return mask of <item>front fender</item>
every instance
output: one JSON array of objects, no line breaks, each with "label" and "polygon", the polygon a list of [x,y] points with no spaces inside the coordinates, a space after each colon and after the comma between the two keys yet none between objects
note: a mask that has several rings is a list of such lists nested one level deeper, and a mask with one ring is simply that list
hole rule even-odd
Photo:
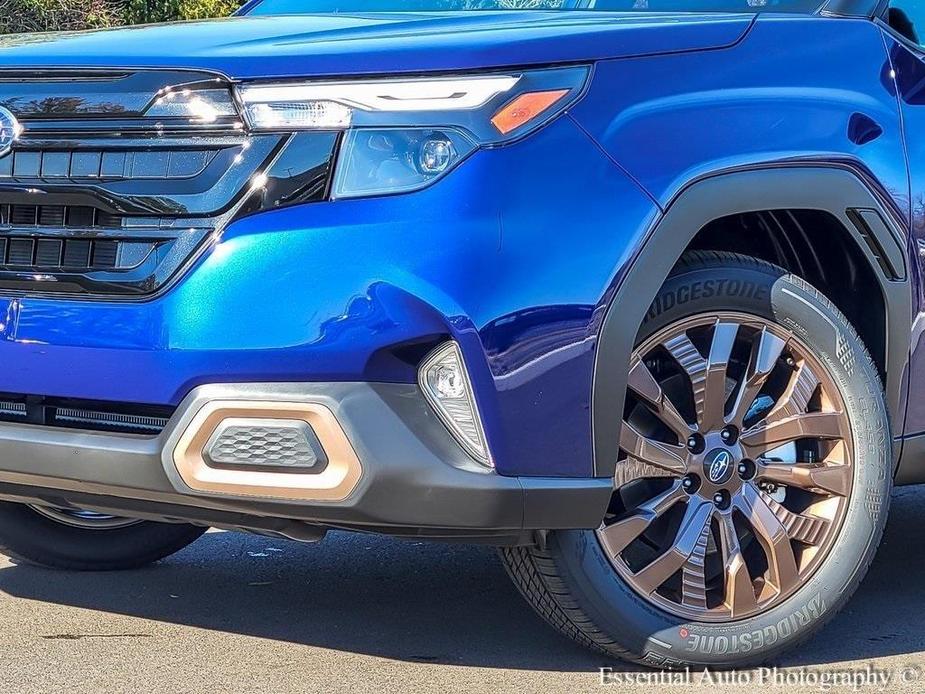
[{"label": "front fender", "polygon": [[[601,326],[593,380],[592,416],[596,474],[612,475],[619,452],[619,432],[627,383],[628,367],[638,328],[669,272],[700,229],[713,220],[729,215],[772,209],[802,209],[828,212],[842,223],[876,275],[886,306],[886,398],[896,431],[900,431],[905,409],[912,317],[912,296],[909,275],[904,266],[901,278],[889,277],[880,263],[879,252],[887,253],[897,262],[904,261],[907,235],[899,215],[881,191],[876,191],[853,170],[834,165],[791,164],[729,172],[704,178],[688,186],[669,206],[663,217],[654,225],[626,270],[615,282],[612,299]],[[873,211],[874,215],[866,214],[867,223],[860,228],[855,210]]]}]

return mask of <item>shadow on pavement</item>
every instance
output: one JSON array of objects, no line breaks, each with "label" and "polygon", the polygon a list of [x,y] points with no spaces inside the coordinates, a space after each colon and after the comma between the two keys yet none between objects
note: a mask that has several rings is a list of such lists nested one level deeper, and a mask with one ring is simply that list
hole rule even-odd
[{"label": "shadow on pavement", "polygon": [[[23,565],[0,569],[0,591],[11,596],[185,625],[407,661],[534,670],[587,672],[612,663],[583,650],[550,628],[520,599],[491,548],[404,542],[373,536],[334,532],[316,546],[227,533],[210,533],[186,550],[151,568],[119,573],[54,572]],[[925,488],[909,488],[897,491],[885,542],[868,578],[848,607],[822,632],[778,665],[813,665],[925,651],[925,630],[917,616],[925,610],[925,545],[918,540],[925,511]],[[48,633],[45,638],[73,638],[67,634]]]}]

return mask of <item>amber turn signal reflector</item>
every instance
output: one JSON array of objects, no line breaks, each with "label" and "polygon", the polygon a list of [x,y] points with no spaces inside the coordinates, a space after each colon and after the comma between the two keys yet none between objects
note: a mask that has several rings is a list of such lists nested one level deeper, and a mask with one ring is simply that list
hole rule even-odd
[{"label": "amber turn signal reflector", "polygon": [[566,95],[571,90],[565,89],[525,93],[520,95],[504,106],[492,117],[491,121],[501,134],[507,134],[537,117]]}]

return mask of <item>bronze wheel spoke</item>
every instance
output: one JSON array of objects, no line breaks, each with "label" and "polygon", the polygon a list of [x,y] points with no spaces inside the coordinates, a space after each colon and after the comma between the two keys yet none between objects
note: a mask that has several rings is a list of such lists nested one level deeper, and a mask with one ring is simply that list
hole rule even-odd
[{"label": "bronze wheel spoke", "polygon": [[751,485],[746,485],[737,501],[738,508],[746,517],[765,553],[768,563],[769,581],[778,593],[782,593],[796,586],[799,581],[799,572],[789,533],[758,491]]},{"label": "bronze wheel spoke", "polygon": [[804,361],[797,366],[786,389],[765,419],[776,421],[804,413],[820,381],[808,364]]},{"label": "bronze wheel spoke", "polygon": [[706,360],[685,333],[665,342],[664,347],[668,350],[690,379],[699,430],[706,431],[723,424],[726,395],[726,370],[731,352],[739,327],[737,323],[717,322],[714,327],[709,356]]},{"label": "bronze wheel spoke", "polygon": [[686,469],[685,460],[687,452],[685,447],[663,443],[646,437],[641,434],[630,424],[624,421],[621,428],[620,441],[620,446],[630,457],[674,474],[683,475]]},{"label": "bronze wheel spoke", "polygon": [[728,323],[718,322],[715,326],[707,366],[703,396],[703,407],[698,407],[698,411],[702,413],[698,421],[701,431],[707,431],[722,427],[724,423],[724,412],[727,393],[726,384],[727,367],[731,353],[739,328],[738,323]]},{"label": "bronze wheel spoke", "polygon": [[708,502],[691,498],[672,547],[634,575],[640,589],[649,594],[653,593],[687,563],[697,550],[700,539],[713,513],[713,505]]},{"label": "bronze wheel spoke", "polygon": [[787,342],[764,327],[754,340],[748,366],[728,420],[741,428],[746,415],[776,364]]},{"label": "bronze wheel spoke", "polygon": [[627,457],[617,461],[614,478],[614,489],[618,489],[628,483],[639,479],[650,478],[668,477],[677,478],[678,476],[676,472],[663,469],[649,464],[631,457]]},{"label": "bronze wheel spoke", "polygon": [[774,514],[783,526],[791,539],[811,545],[818,545],[828,529],[829,523],[827,519],[811,515],[794,513],[783,506],[765,493],[761,493],[761,498]]},{"label": "bronze wheel spoke", "polygon": [[755,609],[757,602],[755,589],[742,553],[732,516],[724,513],[720,518],[719,526],[723,560],[724,586],[724,603],[732,618],[736,618]]},{"label": "bronze wheel spoke", "polygon": [[693,552],[683,566],[682,573],[682,605],[702,609],[707,609],[706,578],[706,554],[711,528],[710,517],[704,525]]},{"label": "bronze wheel spoke", "polygon": [[848,495],[850,488],[852,471],[850,466],[845,464],[807,463],[783,463],[767,461],[759,459],[756,462],[757,470],[756,477],[771,482],[788,486],[793,486],[824,494],[844,497]]},{"label": "bronze wheel spoke", "polygon": [[777,420],[766,419],[742,433],[740,440],[743,447],[751,458],[757,458],[759,454],[796,440],[804,438],[827,439],[841,439],[844,435],[842,428],[843,412],[812,412],[787,417]]},{"label": "bronze wheel spoke", "polygon": [[680,481],[676,481],[669,489],[640,506],[629,516],[599,529],[599,536],[603,546],[612,557],[616,557],[648,528],[652,522],[685,496]]},{"label": "bronze wheel spoke", "polygon": [[628,381],[628,387],[650,405],[657,415],[675,434],[680,442],[684,442],[693,430],[665,395],[662,389],[642,360],[636,359],[630,370]]}]

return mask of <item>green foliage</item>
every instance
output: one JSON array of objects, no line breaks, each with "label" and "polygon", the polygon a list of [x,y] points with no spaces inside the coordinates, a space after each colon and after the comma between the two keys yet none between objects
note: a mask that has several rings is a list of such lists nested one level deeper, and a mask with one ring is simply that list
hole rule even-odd
[{"label": "green foliage", "polygon": [[240,0],[122,0],[122,16],[125,22],[130,24],[169,21],[179,19],[202,19],[229,15],[242,4]]},{"label": "green foliage", "polygon": [[[241,5],[244,0],[0,0],[0,33],[90,29],[123,25],[171,21],[182,19],[202,19],[229,15]],[[473,9],[498,6],[512,9],[553,8],[562,6],[562,0],[466,0],[467,6]],[[445,0],[448,7],[459,8],[459,0]]]},{"label": "green foliage", "polygon": [[242,4],[242,0],[0,0],[0,33],[90,29],[131,24],[170,21],[180,19],[200,19],[229,15]]},{"label": "green foliage", "polygon": [[49,31],[63,29],[85,29],[110,26],[119,23],[118,5],[112,0],[0,0],[0,33],[39,31]]}]

